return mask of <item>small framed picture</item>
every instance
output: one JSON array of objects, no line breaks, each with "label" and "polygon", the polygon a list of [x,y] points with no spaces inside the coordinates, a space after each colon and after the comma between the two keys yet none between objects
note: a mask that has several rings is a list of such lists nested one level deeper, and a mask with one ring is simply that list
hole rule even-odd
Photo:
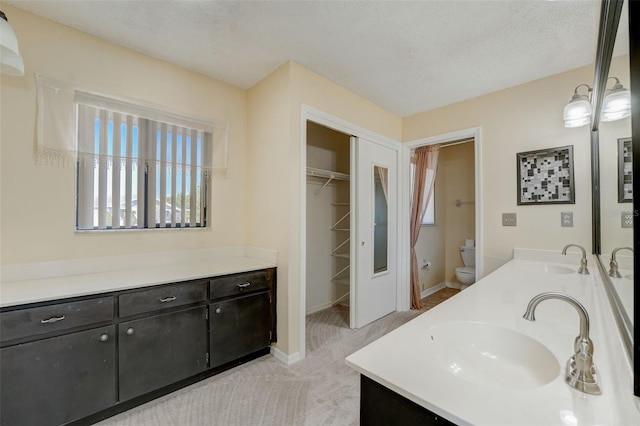
[{"label": "small framed picture", "polygon": [[629,203],[633,201],[633,166],[632,143],[631,138],[620,138],[618,141],[618,202],[622,203],[627,202]]},{"label": "small framed picture", "polygon": [[562,204],[575,204],[573,146],[564,146],[553,148],[524,152],[516,154],[517,164],[517,205]]}]

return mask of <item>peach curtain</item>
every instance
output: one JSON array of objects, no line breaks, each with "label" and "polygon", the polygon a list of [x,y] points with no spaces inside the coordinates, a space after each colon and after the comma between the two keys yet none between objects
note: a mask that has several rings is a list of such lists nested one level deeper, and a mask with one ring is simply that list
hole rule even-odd
[{"label": "peach curtain", "polygon": [[414,154],[415,162],[413,190],[411,201],[410,235],[411,251],[411,309],[421,309],[420,286],[418,272],[418,267],[415,246],[419,236],[421,224],[425,213],[427,204],[432,196],[437,169],[440,145],[429,145],[416,149]]}]

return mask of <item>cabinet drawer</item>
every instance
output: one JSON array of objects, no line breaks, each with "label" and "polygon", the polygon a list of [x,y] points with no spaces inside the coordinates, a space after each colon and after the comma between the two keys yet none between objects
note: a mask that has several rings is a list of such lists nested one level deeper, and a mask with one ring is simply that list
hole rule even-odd
[{"label": "cabinet drawer", "polygon": [[269,289],[269,285],[273,275],[270,269],[260,271],[224,276],[210,280],[210,298],[214,299],[224,297],[251,293],[257,291]]},{"label": "cabinet drawer", "polygon": [[207,299],[207,281],[195,281],[190,282],[159,286],[124,294],[118,295],[119,305],[119,316],[123,317],[190,304],[200,302]]},{"label": "cabinet drawer", "polygon": [[113,320],[114,316],[114,296],[79,301],[59,303],[40,307],[22,309],[0,313],[0,341],[9,341],[15,339],[73,328]]}]

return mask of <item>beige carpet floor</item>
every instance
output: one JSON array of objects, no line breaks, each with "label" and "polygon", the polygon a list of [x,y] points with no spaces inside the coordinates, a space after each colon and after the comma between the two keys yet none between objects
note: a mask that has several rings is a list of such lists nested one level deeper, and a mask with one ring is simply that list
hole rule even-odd
[{"label": "beige carpet floor", "polygon": [[103,421],[100,426],[201,426],[210,425],[231,426],[344,425],[357,425],[359,413],[359,374],[344,364],[345,357],[455,294],[458,290],[444,289],[423,300],[422,311],[395,312],[360,329],[354,331],[348,328],[348,308],[338,306],[307,316],[307,355],[305,359],[288,367],[268,355]]}]

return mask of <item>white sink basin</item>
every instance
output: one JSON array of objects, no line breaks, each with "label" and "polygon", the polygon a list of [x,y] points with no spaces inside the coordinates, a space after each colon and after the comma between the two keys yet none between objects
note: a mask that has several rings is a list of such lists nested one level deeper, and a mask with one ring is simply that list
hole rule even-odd
[{"label": "white sink basin", "polygon": [[554,380],[560,374],[560,366],[557,359],[545,346],[533,339],[518,332],[481,322],[462,321],[445,323],[431,327],[426,333],[425,338],[429,353],[440,367],[459,378],[484,385],[516,390],[530,389],[542,386]]},{"label": "white sink basin", "polygon": [[544,266],[546,274],[568,274],[575,273],[576,271],[567,267],[562,266],[558,265],[554,265],[550,264],[552,265],[546,265]]}]

